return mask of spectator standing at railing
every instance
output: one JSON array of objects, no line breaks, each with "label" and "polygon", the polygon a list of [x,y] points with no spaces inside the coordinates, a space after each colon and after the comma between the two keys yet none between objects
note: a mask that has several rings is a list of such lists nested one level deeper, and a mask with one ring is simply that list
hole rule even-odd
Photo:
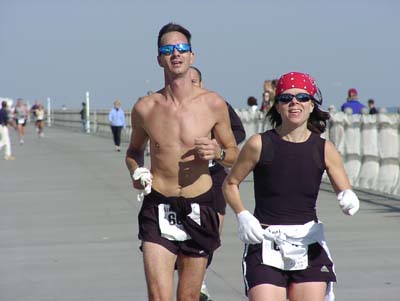
[{"label": "spectator standing at railing", "polygon": [[[352,190],[339,153],[331,142],[320,137],[325,130],[329,114],[318,107],[322,104],[322,97],[313,79],[307,74],[292,71],[280,77],[277,85],[275,106],[267,113],[275,129],[251,136],[242,149],[236,162],[224,182],[223,191],[227,201],[237,215],[239,237],[245,244],[243,263],[246,295],[253,301],[272,300],[305,300],[323,301],[326,295],[328,300],[333,300],[332,283],[336,281],[333,265],[324,237],[323,225],[317,218],[316,204],[323,173],[327,171],[333,187],[338,196],[339,204],[343,212],[348,215],[354,215],[359,209],[359,200]],[[247,211],[240,197],[239,185],[253,170],[255,203],[254,215]]]},{"label": "spectator standing at railing", "polygon": [[262,102],[261,104],[260,111],[266,113],[268,112],[271,106],[272,101],[271,100],[270,92],[269,91],[265,91],[262,96],[263,96]]},{"label": "spectator standing at railing", "polygon": [[7,160],[15,160],[15,157],[12,155],[11,148],[10,138],[8,128],[9,125],[13,125],[13,119],[9,117],[8,106],[7,101],[2,101],[1,103],[0,116],[0,152],[3,147],[4,147],[4,159]]},{"label": "spectator standing at railing", "polygon": [[126,127],[125,116],[125,114],[121,107],[121,103],[119,99],[114,102],[114,106],[109,113],[109,120],[114,142],[115,148],[116,151],[120,152],[121,150],[120,144],[121,142],[121,133],[122,129]]},{"label": "spectator standing at railing", "polygon": [[341,111],[345,112],[346,109],[349,108],[352,110],[352,114],[360,114],[362,113],[362,109],[365,108],[365,104],[364,106],[358,99],[358,93],[356,89],[354,88],[352,88],[348,90],[348,96],[347,100],[341,107]]},{"label": "spectator standing at railing", "polygon": [[264,83],[264,87],[263,98],[262,103],[260,109],[261,112],[267,113],[269,110],[273,105],[275,96],[275,92],[276,84],[277,80],[273,79],[275,80],[266,80]]},{"label": "spectator standing at railing", "polygon": [[248,96],[247,102],[248,108],[250,112],[256,112],[258,109],[258,104],[257,100],[254,96],[250,96],[249,98]]},{"label": "spectator standing at railing", "polygon": [[370,114],[377,114],[378,112],[375,106],[375,102],[374,99],[369,99],[367,103],[368,103],[369,113]]},{"label": "spectator standing at railing", "polygon": [[86,103],[84,102],[82,102],[82,107],[80,111],[80,114],[82,126],[82,131],[85,132],[86,132],[87,116],[87,112]]},{"label": "spectator standing at railing", "polygon": [[[218,161],[211,160],[209,164],[209,171],[212,179],[213,185],[213,189],[216,208],[219,218],[219,234],[221,235],[222,231],[222,227],[226,210],[226,202],[223,195],[222,190],[222,184],[226,177],[227,173],[225,167],[219,164]],[[228,107],[230,123],[233,134],[238,145],[245,140],[246,134],[242,123],[240,118],[230,104],[226,102]],[[203,88],[202,74],[198,68],[191,66],[189,70],[190,75],[193,85],[198,87]],[[210,295],[206,286],[205,279],[202,284],[200,301],[211,301]],[[214,138],[214,135],[211,136]]]}]

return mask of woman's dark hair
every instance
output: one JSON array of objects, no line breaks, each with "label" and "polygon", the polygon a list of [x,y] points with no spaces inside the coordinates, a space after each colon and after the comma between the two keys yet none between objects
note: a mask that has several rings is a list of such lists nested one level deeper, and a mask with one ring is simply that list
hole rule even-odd
[{"label": "woman's dark hair", "polygon": [[186,38],[188,43],[191,44],[191,34],[187,29],[180,25],[171,22],[165,25],[160,29],[157,42],[158,48],[161,46],[161,40],[163,35],[170,32],[179,32],[183,34]]},{"label": "woman's dark hair", "polygon": [[[307,128],[311,131],[318,134],[325,132],[326,128],[327,122],[330,118],[329,112],[322,111],[319,107],[318,103],[314,102],[314,108],[308,119],[307,124]],[[277,104],[278,106],[278,101],[274,103],[273,107],[268,111],[267,116],[271,122],[274,128],[279,127],[282,123],[282,119],[276,108]]]}]

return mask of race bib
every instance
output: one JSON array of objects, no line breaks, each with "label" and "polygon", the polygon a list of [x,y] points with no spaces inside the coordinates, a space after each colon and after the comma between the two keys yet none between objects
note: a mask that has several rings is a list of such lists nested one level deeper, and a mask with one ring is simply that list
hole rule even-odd
[{"label": "race bib", "polygon": [[19,120],[18,118],[18,124],[22,124],[25,123],[25,119],[24,118],[20,118]]},{"label": "race bib", "polygon": [[[176,213],[171,209],[169,204],[158,204],[158,217],[159,225],[161,236],[173,241],[183,241],[191,239],[190,235],[186,233],[183,226],[181,222],[178,218]],[[196,223],[200,225],[200,208],[198,204],[191,204],[192,211],[188,216],[193,219]]]},{"label": "race bib", "polygon": [[262,263],[266,265],[275,267],[282,270],[294,271],[295,270],[305,270],[308,266],[308,246],[299,246],[286,242],[280,247],[272,240],[264,239],[262,246]]}]

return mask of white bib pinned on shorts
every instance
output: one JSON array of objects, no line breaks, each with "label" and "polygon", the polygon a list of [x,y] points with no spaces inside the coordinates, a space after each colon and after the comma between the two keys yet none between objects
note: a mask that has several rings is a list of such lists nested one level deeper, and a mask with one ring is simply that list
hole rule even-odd
[{"label": "white bib pinned on shorts", "polygon": [[264,230],[266,236],[271,239],[264,239],[263,241],[262,256],[263,264],[290,271],[297,270],[305,270],[308,266],[308,245],[317,242],[324,241],[323,224],[312,221],[302,225],[276,225],[270,226]]},{"label": "white bib pinned on shorts", "polygon": [[[171,209],[169,204],[158,204],[158,217],[159,227],[161,232],[161,236],[166,238],[172,241],[183,241],[191,239],[190,235],[185,231],[183,226],[178,218],[176,213]],[[188,216],[193,220],[199,225],[201,225],[200,218],[200,206],[196,203],[191,204],[192,211]]]}]

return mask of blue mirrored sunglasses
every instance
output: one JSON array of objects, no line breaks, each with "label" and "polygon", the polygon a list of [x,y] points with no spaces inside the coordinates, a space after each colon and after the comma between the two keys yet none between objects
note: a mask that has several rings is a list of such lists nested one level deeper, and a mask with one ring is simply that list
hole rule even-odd
[{"label": "blue mirrored sunglasses", "polygon": [[295,98],[300,102],[307,102],[314,99],[310,94],[304,93],[299,93],[295,95],[287,93],[283,93],[285,94],[280,94],[276,99],[280,102],[284,103],[288,103],[292,101],[293,98]]},{"label": "blue mirrored sunglasses", "polygon": [[180,43],[182,44],[168,45],[164,45],[160,47],[159,48],[159,55],[171,55],[174,51],[175,48],[179,53],[183,53],[190,52],[191,50],[191,45],[186,43]]}]

